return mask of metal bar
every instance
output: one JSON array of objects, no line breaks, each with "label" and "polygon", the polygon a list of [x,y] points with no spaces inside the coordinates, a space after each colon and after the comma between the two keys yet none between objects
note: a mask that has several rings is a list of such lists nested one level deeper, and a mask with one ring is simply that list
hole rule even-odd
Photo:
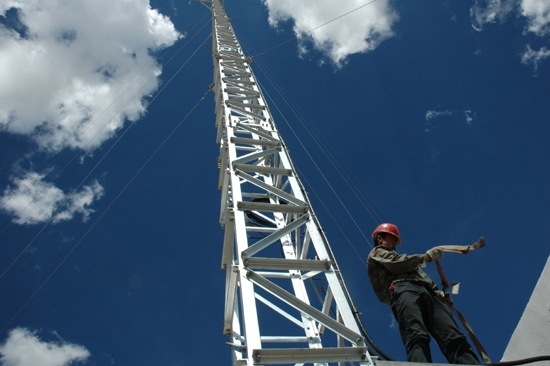
[{"label": "metal bar", "polygon": [[259,131],[258,128],[245,124],[241,123],[237,123],[237,127],[244,129],[250,132],[258,135],[266,139],[274,141],[279,141],[278,139],[271,135],[262,131]]},{"label": "metal bar", "polygon": [[308,340],[307,337],[302,337],[282,336],[263,336],[261,337],[262,343],[307,343]]},{"label": "metal bar", "polygon": [[[258,160],[266,156],[272,155],[277,153],[281,151],[281,147],[274,147],[272,148],[271,148],[254,153],[249,154],[242,156],[234,161],[233,162],[234,165],[239,164],[244,164],[254,160]],[[240,123],[236,124],[240,126]]]},{"label": "metal bar", "polygon": [[301,328],[304,328],[304,323],[294,317],[287,312],[283,310],[282,309],[260,295],[256,293],[256,297],[259,301],[263,303],[287,319]]},{"label": "metal bar", "polygon": [[224,216],[227,212],[229,196],[230,175],[230,171],[228,169],[224,169],[224,172],[225,178],[223,181],[221,200],[220,207],[221,205],[220,214],[220,224],[221,222],[224,226],[226,221],[224,217]]},{"label": "metal bar", "polygon": [[228,100],[226,103],[227,106],[241,108],[259,109],[263,109],[262,110],[266,108],[264,105],[260,105],[248,103],[243,103],[231,100]]},{"label": "metal bar", "polygon": [[243,164],[233,164],[233,168],[243,171],[260,173],[261,174],[269,174],[284,175],[288,176],[292,175],[292,170],[290,169],[277,168],[257,165]]},{"label": "metal bar", "polygon": [[288,234],[292,231],[297,227],[305,224],[309,219],[309,215],[305,215],[300,218],[292,223],[282,228],[268,236],[262,239],[246,249],[242,251],[241,256],[243,258],[250,257],[260,251],[264,249],[276,241]]},{"label": "metal bar", "polygon": [[242,211],[256,211],[271,212],[294,213],[307,213],[309,207],[305,206],[296,206],[285,204],[275,204],[254,202],[250,202],[239,201],[237,204],[237,208]]},{"label": "metal bar", "polygon": [[226,179],[225,173],[228,168],[227,160],[228,154],[228,149],[227,142],[224,142],[222,147],[221,148],[220,158],[219,163],[219,170],[220,168],[218,183],[218,189],[220,189],[223,187],[223,183],[224,179]]},{"label": "metal bar", "polygon": [[[323,303],[322,312],[327,315],[328,315],[331,309],[331,307],[333,299],[333,294],[331,289],[329,286],[328,291],[329,292],[325,295],[325,299]],[[323,334],[324,332],[324,325],[321,325],[319,329],[320,333]]]},{"label": "metal bar", "polygon": [[251,226],[246,226],[246,228],[245,228],[247,232],[268,232],[270,233],[274,232],[278,230],[276,227],[269,227]]},{"label": "metal bar", "polygon": [[230,335],[232,331],[233,318],[235,313],[235,306],[237,295],[237,284],[239,273],[237,266],[228,266],[226,278],[227,278],[226,283],[225,304],[224,311],[224,334]]},{"label": "metal bar", "polygon": [[264,121],[267,119],[261,114],[257,114],[253,112],[245,110],[244,109],[229,105],[228,106],[229,110],[236,113],[246,116],[250,116]]},{"label": "metal bar", "polygon": [[243,86],[238,86],[240,87],[228,87],[223,91],[230,94],[243,94],[249,96],[260,96],[259,92],[254,90]]},{"label": "metal bar", "polygon": [[293,259],[271,258],[249,257],[243,259],[243,266],[254,269],[283,270],[327,271],[331,270],[331,266],[332,262],[328,260],[303,260]]},{"label": "metal bar", "polygon": [[[257,84],[253,81],[247,80],[245,80],[239,77],[234,77],[228,76],[230,77],[223,77],[222,80],[223,81],[228,84],[235,86],[239,84],[253,85]],[[223,58],[226,60],[236,60],[238,59],[232,58]]]},{"label": "metal bar", "polygon": [[273,278],[286,279],[290,279],[292,275],[290,272],[273,272],[261,271],[257,271],[255,272],[266,278]]},{"label": "metal bar", "polygon": [[233,264],[234,250],[233,252],[234,239],[235,227],[234,218],[234,214],[233,210],[229,208],[226,213],[225,217],[226,217],[224,237],[221,268],[224,269],[229,265]]},{"label": "metal bar", "polygon": [[257,151],[257,148],[252,147],[236,146],[236,150],[245,151]]},{"label": "metal bar", "polygon": [[[303,201],[298,199],[294,196],[271,185],[249,175],[239,170],[235,170],[235,174],[240,177],[246,180],[260,188],[261,188],[281,198],[298,206],[307,208],[307,204]],[[234,166],[235,169],[239,168]]]},{"label": "metal bar", "polygon": [[255,349],[253,352],[254,365],[280,364],[311,363],[340,362],[359,362],[367,360],[367,347],[352,347],[350,348],[325,348],[319,349],[297,348],[292,349],[288,348],[278,349]]},{"label": "metal bar", "polygon": [[279,141],[260,140],[248,138],[244,138],[232,137],[230,141],[235,144],[239,143],[244,144],[254,145],[267,146],[273,147],[274,146],[281,146],[281,142]]},{"label": "metal bar", "polygon": [[301,275],[302,280],[306,280],[311,278],[323,272],[320,271],[311,271]]}]

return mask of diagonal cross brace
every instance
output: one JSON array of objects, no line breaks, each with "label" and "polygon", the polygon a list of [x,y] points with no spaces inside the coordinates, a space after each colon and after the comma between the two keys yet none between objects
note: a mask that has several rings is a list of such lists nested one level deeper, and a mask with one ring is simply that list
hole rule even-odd
[{"label": "diagonal cross brace", "polygon": [[361,347],[365,346],[364,338],[359,334],[353,331],[344,325],[330,317],[308,304],[299,299],[293,295],[250,269],[246,274],[247,279],[254,283],[291,306],[333,331],[346,339],[356,346]]}]

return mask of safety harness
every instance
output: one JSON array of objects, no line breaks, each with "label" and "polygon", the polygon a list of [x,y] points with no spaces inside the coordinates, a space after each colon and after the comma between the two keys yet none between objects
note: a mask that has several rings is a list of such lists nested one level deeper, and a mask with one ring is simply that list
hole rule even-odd
[{"label": "safety harness", "polygon": [[[455,308],[451,297],[451,293],[447,289],[458,287],[458,283],[451,284],[448,280],[439,261],[436,261],[438,272],[442,282],[442,290],[444,294],[444,299],[447,305],[452,312],[457,315],[467,332],[474,345],[486,364],[492,363],[487,353],[474,333],[472,328],[464,316],[459,310]],[[465,246],[455,245],[446,245],[438,246],[434,248],[446,252],[464,254],[468,254],[470,251],[482,248],[486,245],[484,237],[482,237],[474,244]]]}]

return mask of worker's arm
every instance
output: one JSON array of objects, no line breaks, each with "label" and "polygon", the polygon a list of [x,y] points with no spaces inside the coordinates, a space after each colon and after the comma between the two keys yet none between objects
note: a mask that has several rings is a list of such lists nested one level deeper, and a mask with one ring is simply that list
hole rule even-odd
[{"label": "worker's arm", "polygon": [[383,246],[377,246],[375,249],[369,259],[381,265],[393,274],[415,271],[420,266],[424,266],[427,261],[432,261],[427,254],[417,254],[413,255],[399,254]]}]

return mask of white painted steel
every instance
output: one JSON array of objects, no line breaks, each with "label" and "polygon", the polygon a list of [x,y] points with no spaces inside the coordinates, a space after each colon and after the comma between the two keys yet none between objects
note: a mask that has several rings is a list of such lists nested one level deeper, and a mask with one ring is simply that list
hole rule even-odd
[{"label": "white painted steel", "polygon": [[[511,361],[540,356],[545,356],[550,354],[550,313],[549,309],[550,301],[550,257],[548,257],[546,264],[536,285],[527,305],[513,334],[508,344],[501,361]],[[532,365],[541,366],[550,366],[550,361],[543,361]]]},{"label": "white painted steel", "polygon": [[[222,190],[221,199],[220,222],[225,231],[222,259],[222,266],[226,271],[226,285],[224,321],[224,333],[231,337],[229,344],[232,354],[233,365],[257,365],[270,363],[327,365],[348,360],[360,365],[374,366],[342,286],[343,281],[329,246],[294,168],[287,149],[281,138],[250,66],[251,60],[244,55],[223,8],[219,0],[203,1],[212,10],[215,108],[217,133],[216,140],[220,147],[218,187]],[[328,290],[323,294],[313,287],[320,282]],[[310,302],[310,294],[316,294],[320,301]],[[257,315],[261,306],[262,316]]]}]

